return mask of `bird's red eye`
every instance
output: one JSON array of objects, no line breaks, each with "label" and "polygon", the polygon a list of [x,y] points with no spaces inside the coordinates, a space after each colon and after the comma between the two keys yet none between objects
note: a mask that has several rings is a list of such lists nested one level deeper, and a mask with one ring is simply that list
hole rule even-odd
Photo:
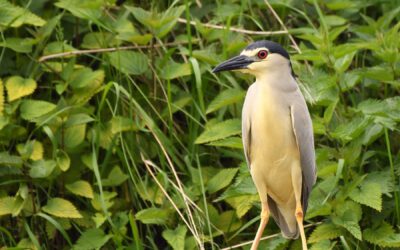
[{"label": "bird's red eye", "polygon": [[268,53],[266,50],[260,50],[257,55],[259,59],[265,59],[267,57]]}]

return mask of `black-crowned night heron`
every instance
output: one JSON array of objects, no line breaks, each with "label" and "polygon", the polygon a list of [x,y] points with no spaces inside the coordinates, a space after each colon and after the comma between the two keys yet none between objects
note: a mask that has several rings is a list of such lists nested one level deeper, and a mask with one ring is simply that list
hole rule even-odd
[{"label": "black-crowned night heron", "polygon": [[239,56],[234,57],[218,65],[212,72],[217,72],[229,70],[236,70],[254,75],[257,79],[248,89],[242,112],[242,135],[245,157],[262,204],[261,221],[251,249],[257,249],[262,234],[271,214],[277,224],[280,228],[284,237],[291,238],[297,238],[300,232],[303,248],[307,250],[307,245],[303,225],[303,219],[307,208],[310,191],[316,180],[315,156],[312,123],[306,103],[300,91],[294,75],[288,52],[278,44],[270,41],[257,41],[246,47]]}]

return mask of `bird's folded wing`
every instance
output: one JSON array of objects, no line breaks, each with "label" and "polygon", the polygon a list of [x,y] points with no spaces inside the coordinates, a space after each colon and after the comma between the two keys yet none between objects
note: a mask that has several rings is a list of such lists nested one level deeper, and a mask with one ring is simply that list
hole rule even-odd
[{"label": "bird's folded wing", "polygon": [[303,179],[302,182],[302,205],[305,214],[307,208],[308,202],[308,198],[311,191],[312,187],[315,183],[316,179],[316,172],[315,159],[314,142],[312,124],[310,116],[306,105],[303,97],[300,94],[298,97],[299,99],[290,107],[290,111],[292,120],[292,124],[293,130],[300,153],[302,174]]}]

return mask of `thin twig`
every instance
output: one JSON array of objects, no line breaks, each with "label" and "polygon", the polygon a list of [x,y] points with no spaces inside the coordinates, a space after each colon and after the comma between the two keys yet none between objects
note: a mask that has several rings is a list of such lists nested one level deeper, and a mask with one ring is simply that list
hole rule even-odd
[{"label": "thin twig", "polygon": [[[288,31],[287,27],[286,26],[283,22],[279,16],[275,11],[268,1],[269,0],[264,0],[265,3],[269,9],[272,13],[275,18],[282,27],[284,31],[286,31],[291,42],[296,51],[300,54],[302,54],[302,52],[300,48],[296,42],[293,37]],[[309,71],[309,72],[313,73],[310,66],[306,60],[305,62],[306,66]]]},{"label": "thin twig", "polygon": [[286,26],[283,22],[279,16],[272,7],[268,1],[269,0],[264,0],[265,3],[274,16],[275,18],[279,23],[282,27],[284,31],[288,34],[288,36],[297,52],[300,54],[302,53],[301,50],[297,44],[293,37],[288,31],[288,30]]},{"label": "thin twig", "polygon": [[[253,240],[245,242],[235,245],[226,248],[220,249],[223,250],[229,250],[241,247],[247,245],[249,245],[253,243]],[[281,235],[281,233],[277,233],[275,234],[263,237],[259,240],[261,241],[277,237],[277,236]],[[318,223],[309,224],[304,226],[304,228],[306,228],[322,224],[322,222],[316,222]]]},{"label": "thin twig", "polygon": [[[184,192],[182,184],[179,178],[176,170],[165,148],[156,134],[151,128],[149,128],[152,134],[156,140],[160,147],[170,167],[175,178],[179,188],[179,192],[183,194]],[[188,197],[186,195],[182,195],[188,214],[189,218],[197,237],[199,237],[192,212],[190,208],[190,205],[188,201]],[[203,250],[203,246],[200,244],[199,247],[200,245]]]},{"label": "thin twig", "polygon": [[184,44],[188,43],[183,41],[184,42],[174,42],[162,44],[146,45],[141,45],[123,46],[119,47],[103,48],[96,49],[80,50],[76,50],[67,52],[52,54],[40,57],[37,62],[42,62],[47,60],[61,57],[65,57],[84,54],[102,53],[107,52],[111,52],[124,50],[139,49],[149,49],[157,47],[168,46],[175,46]]},{"label": "thin twig", "polygon": [[150,165],[156,168],[155,164],[150,161],[145,159],[142,153],[141,152],[141,157],[148,171],[160,189],[164,194],[170,202],[179,215],[183,221],[187,226],[192,233],[199,245],[200,246],[202,246],[201,240],[195,231],[187,221],[182,213],[167,192],[162,185],[158,180],[149,166]]},{"label": "thin twig", "polygon": [[[255,31],[242,29],[233,27],[229,27],[229,31],[230,31],[247,34],[256,35],[263,35],[267,36],[276,35],[288,34],[288,32],[287,30],[277,31]],[[207,23],[197,23],[194,21],[190,21],[189,23],[194,26],[200,25],[206,27],[216,29],[221,29],[223,30],[228,28],[228,27],[220,25],[216,25]],[[178,22],[182,23],[186,23],[188,22],[187,20],[182,18],[178,18]]]}]

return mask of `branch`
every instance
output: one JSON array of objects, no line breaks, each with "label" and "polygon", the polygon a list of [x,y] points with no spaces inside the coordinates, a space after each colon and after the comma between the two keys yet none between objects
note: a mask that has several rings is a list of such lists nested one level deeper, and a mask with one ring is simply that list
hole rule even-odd
[{"label": "branch", "polygon": [[[256,31],[241,29],[239,28],[229,27],[229,31],[230,31],[247,34],[256,35],[263,35],[268,36],[275,35],[288,34],[288,32],[287,30],[277,31]],[[194,21],[190,21],[189,23],[194,26],[200,25],[206,27],[216,29],[222,29],[220,30],[228,29],[228,27],[224,26],[211,24],[207,23],[203,24],[204,23],[197,23]],[[182,18],[178,18],[178,22],[182,23],[186,23],[188,22],[187,20]]]},{"label": "branch", "polygon": [[103,48],[96,49],[80,50],[76,50],[67,52],[52,54],[40,57],[37,62],[43,62],[47,60],[56,58],[72,56],[76,55],[89,54],[98,53],[111,52],[123,50],[140,49],[146,49],[157,48],[165,46],[175,46],[185,44],[188,42],[174,42],[170,43],[161,44],[147,45],[143,45],[123,46],[119,47]]}]

